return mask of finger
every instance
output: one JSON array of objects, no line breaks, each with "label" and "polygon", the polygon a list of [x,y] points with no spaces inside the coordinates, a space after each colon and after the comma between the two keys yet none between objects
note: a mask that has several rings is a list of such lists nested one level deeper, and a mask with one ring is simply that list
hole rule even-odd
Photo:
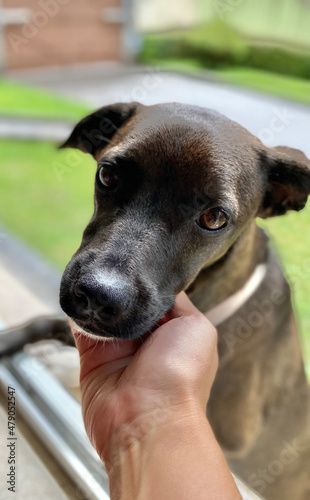
[{"label": "finger", "polygon": [[[100,366],[106,365],[106,371],[114,371],[115,366],[120,366],[128,361],[137,351],[141,346],[141,339],[129,340],[96,338],[88,336],[78,331],[77,327],[74,322],[70,321],[70,325],[80,356],[80,378],[81,380],[91,372]],[[173,319],[197,314],[201,314],[189,299],[186,294],[183,292],[177,295],[175,303],[171,311],[166,314],[165,323]]]},{"label": "finger", "polygon": [[[170,310],[158,321],[156,325],[157,327],[162,325],[175,318],[191,315],[197,314],[201,314],[200,312],[189,299],[185,292],[180,292],[176,297],[175,302],[171,310]],[[154,327],[153,331],[156,329]]]},{"label": "finger", "polygon": [[152,332],[151,336],[147,338],[140,350],[143,357],[143,353],[148,363],[158,365],[161,361],[166,365],[167,361],[173,365],[178,364],[185,366],[187,362],[196,364],[193,360],[194,358],[201,367],[201,359],[205,361],[217,351],[217,334],[216,330],[210,321],[193,305],[184,292],[182,292],[176,297],[176,301],[174,306],[170,312],[170,316],[164,324]]},{"label": "finger", "polygon": [[185,292],[180,292],[176,297],[175,303],[172,310],[173,314],[174,317],[178,317],[186,315],[198,313],[200,314],[200,312],[194,305],[188,297]]},{"label": "finger", "polygon": [[114,362],[119,365],[124,358],[130,359],[135,353],[141,344],[140,340],[129,341],[131,340],[118,340],[114,339],[110,340],[98,337],[99,338],[88,337],[84,334],[78,331],[73,323],[70,321],[70,326],[75,340],[76,346],[80,355],[80,381],[92,371],[101,366],[110,364]]},{"label": "finger", "polygon": [[150,344],[155,360],[157,356],[165,356],[169,351],[176,360],[182,352],[181,360],[183,355],[189,358],[193,355],[199,360],[208,350],[216,344],[217,334],[216,330],[209,320],[200,313],[198,314],[184,314],[171,320],[157,329],[141,348],[146,350]]}]

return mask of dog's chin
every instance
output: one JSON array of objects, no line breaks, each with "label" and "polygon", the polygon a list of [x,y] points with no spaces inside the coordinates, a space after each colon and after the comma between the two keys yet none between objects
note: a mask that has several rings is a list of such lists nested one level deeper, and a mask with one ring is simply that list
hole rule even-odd
[{"label": "dog's chin", "polygon": [[87,324],[86,322],[75,319],[69,318],[69,322],[72,329],[75,333],[85,336],[92,339],[108,341],[125,340],[131,340],[140,337],[139,333],[136,335],[123,329],[124,333],[120,336],[118,332],[115,334],[112,332],[106,330],[102,325],[93,324]]},{"label": "dog's chin", "polygon": [[77,320],[73,320],[72,318],[69,318],[69,324],[72,331],[77,334],[86,336],[87,337],[96,340],[100,339],[106,341],[112,341],[118,339],[114,336],[110,336],[109,334],[105,334],[105,332],[101,332],[101,334],[95,333],[91,330],[85,327],[80,326],[77,322]]}]

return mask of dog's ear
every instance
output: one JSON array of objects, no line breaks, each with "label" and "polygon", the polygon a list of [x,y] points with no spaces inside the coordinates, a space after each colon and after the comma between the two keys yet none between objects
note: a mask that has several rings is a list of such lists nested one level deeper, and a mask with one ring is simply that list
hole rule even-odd
[{"label": "dog's ear", "polygon": [[266,177],[266,187],[262,203],[257,215],[262,218],[265,218],[285,214],[287,210],[294,210],[298,211],[304,208],[307,198],[310,193],[310,161],[300,150],[282,146],[271,148],[266,148],[259,153],[260,159],[264,173]]},{"label": "dog's ear", "polygon": [[135,102],[129,104],[123,103],[118,103],[103,107],[90,114],[84,118],[76,125],[68,139],[58,149],[67,148],[77,148],[84,152],[94,155],[98,149],[102,149],[109,144],[116,133],[131,117],[135,115],[140,104]]}]

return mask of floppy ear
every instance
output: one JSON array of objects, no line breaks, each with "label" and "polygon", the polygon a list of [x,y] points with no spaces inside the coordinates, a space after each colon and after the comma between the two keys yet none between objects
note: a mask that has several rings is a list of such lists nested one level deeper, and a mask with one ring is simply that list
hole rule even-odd
[{"label": "floppy ear", "polygon": [[97,150],[103,148],[111,142],[112,138],[115,134],[130,118],[136,114],[139,103],[132,102],[134,103],[118,103],[100,108],[84,118],[77,124],[69,137],[59,148],[76,148],[93,155],[95,154]]},{"label": "floppy ear", "polygon": [[285,214],[287,210],[294,210],[298,211],[304,208],[307,198],[310,193],[310,161],[302,152],[296,149],[282,146],[267,149],[260,152],[262,166],[267,178],[264,197],[260,208],[257,215],[262,218],[265,218]]}]

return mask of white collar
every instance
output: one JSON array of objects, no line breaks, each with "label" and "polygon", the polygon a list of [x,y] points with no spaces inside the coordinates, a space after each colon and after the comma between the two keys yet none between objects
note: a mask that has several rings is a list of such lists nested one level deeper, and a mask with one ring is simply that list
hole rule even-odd
[{"label": "white collar", "polygon": [[257,265],[254,271],[248,280],[241,289],[236,292],[214,307],[205,313],[205,314],[214,326],[218,326],[236,313],[256,291],[265,277],[267,270],[266,263]]}]

